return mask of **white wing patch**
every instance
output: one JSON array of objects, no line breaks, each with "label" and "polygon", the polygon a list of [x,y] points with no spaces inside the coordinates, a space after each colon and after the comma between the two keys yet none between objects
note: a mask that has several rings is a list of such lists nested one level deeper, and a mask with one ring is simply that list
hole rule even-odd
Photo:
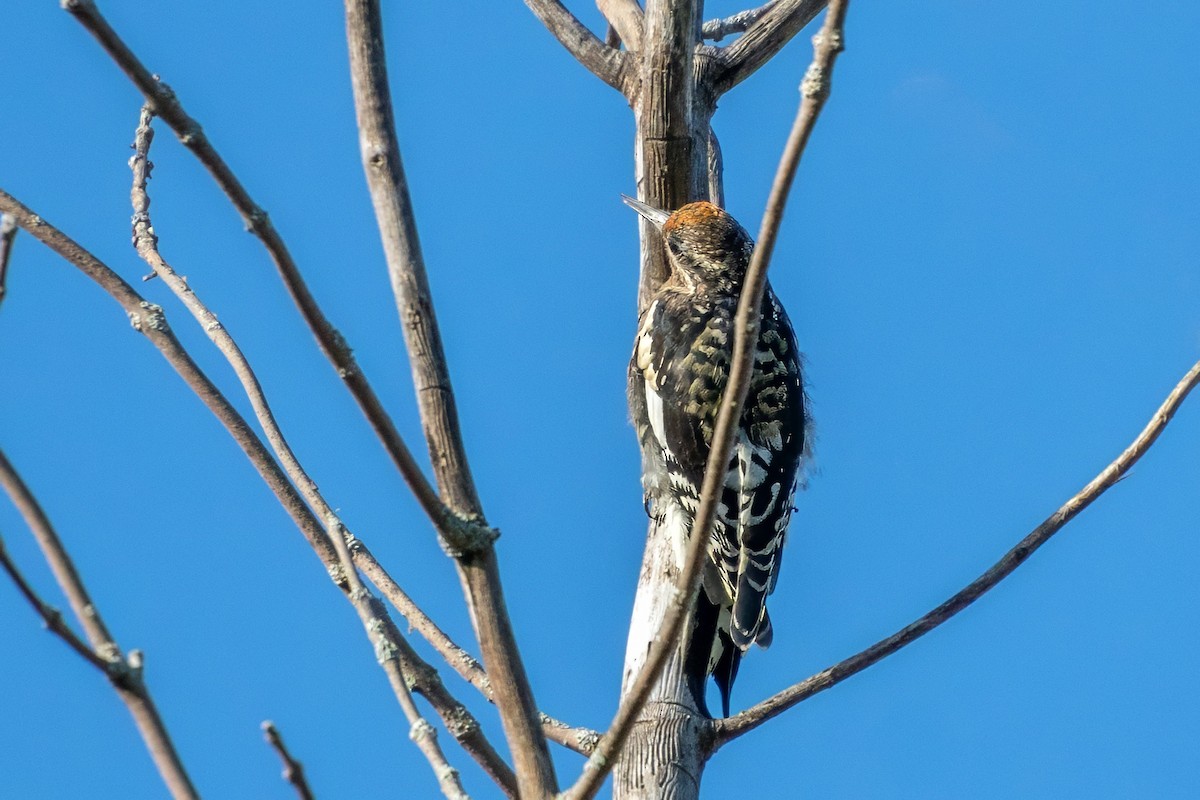
[{"label": "white wing patch", "polygon": [[665,425],[663,415],[664,411],[662,398],[653,382],[650,378],[646,378],[644,387],[647,412],[652,433],[660,448],[666,450],[666,444]]}]

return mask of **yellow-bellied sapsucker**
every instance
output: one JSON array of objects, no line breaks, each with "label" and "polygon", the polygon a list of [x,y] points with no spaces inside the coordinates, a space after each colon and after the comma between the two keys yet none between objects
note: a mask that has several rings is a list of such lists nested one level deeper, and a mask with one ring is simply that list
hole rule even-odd
[{"label": "yellow-bellied sapsucker", "polygon": [[[629,370],[629,402],[643,453],[643,479],[647,503],[659,525],[666,525],[680,555],[691,533],[719,406],[729,375],[736,312],[754,243],[730,214],[708,202],[693,202],[670,214],[626,197],[625,201],[660,231],[669,255],[670,275],[642,313]],[[699,708],[707,712],[703,688],[710,673],[720,690],[725,716],[729,714],[729,694],[742,656],[752,643],[767,647],[773,636],[765,600],[775,587],[797,482],[809,444],[809,414],[795,334],[780,302],[768,284],[764,294],[750,386],[713,527],[708,536],[708,555],[684,660],[689,684]]]}]

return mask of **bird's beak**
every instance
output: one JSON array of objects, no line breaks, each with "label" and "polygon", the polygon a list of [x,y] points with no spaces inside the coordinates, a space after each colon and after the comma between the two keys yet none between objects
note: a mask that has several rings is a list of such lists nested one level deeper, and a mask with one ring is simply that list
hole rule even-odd
[{"label": "bird's beak", "polygon": [[655,228],[661,232],[663,226],[670,216],[669,212],[655,208],[626,195],[622,194],[621,196],[624,203],[633,209],[640,215],[652,224]]}]

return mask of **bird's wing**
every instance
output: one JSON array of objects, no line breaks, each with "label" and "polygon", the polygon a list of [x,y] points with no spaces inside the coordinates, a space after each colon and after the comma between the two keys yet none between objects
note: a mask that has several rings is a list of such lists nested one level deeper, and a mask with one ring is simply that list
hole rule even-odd
[{"label": "bird's wing", "polygon": [[806,447],[807,411],[798,349],[790,323],[772,291],[764,298],[762,326],[756,348],[751,384],[735,448],[738,473],[738,504],[737,521],[738,551],[730,638],[742,650],[756,642],[766,648],[770,643],[772,630],[766,612],[766,599],[776,584],[801,461]]},{"label": "bird's wing", "polygon": [[[717,313],[701,313],[668,293],[655,300],[644,313],[639,330],[631,370],[631,386],[641,377],[647,432],[642,445],[660,454],[663,473],[657,480],[661,493],[672,499],[682,510],[688,530],[693,525],[710,446],[716,410],[727,380],[729,359],[729,332],[732,313],[723,308]],[[737,482],[733,462],[718,508],[713,534],[709,539],[711,568],[705,569],[705,589],[715,602],[732,602],[738,562],[737,523]],[[682,530],[676,537],[681,549],[690,531]],[[639,392],[631,388],[631,396]]]}]

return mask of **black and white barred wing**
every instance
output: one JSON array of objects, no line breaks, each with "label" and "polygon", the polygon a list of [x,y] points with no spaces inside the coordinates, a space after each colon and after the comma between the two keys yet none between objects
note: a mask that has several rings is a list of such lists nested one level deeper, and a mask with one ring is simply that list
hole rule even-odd
[{"label": "black and white barred wing", "polygon": [[764,299],[762,326],[756,348],[751,384],[736,444],[739,483],[738,528],[738,558],[730,634],[734,644],[743,649],[756,642],[766,648],[773,636],[765,601],[776,585],[798,477],[807,442],[807,403],[803,387],[800,358],[794,334],[785,313],[771,291]]},{"label": "black and white barred wing", "polygon": [[[647,491],[656,502],[656,515],[670,526],[680,556],[693,526],[719,402],[727,381],[729,365],[729,333],[733,307],[697,309],[681,295],[666,293],[654,301],[644,314],[631,367],[634,381],[640,380],[644,399],[647,433],[642,439],[648,465],[657,458],[658,475],[648,477]],[[708,544],[711,565],[704,569],[704,589],[714,603],[729,606],[733,601],[739,555],[737,528],[739,482],[735,456],[731,463]]]}]

